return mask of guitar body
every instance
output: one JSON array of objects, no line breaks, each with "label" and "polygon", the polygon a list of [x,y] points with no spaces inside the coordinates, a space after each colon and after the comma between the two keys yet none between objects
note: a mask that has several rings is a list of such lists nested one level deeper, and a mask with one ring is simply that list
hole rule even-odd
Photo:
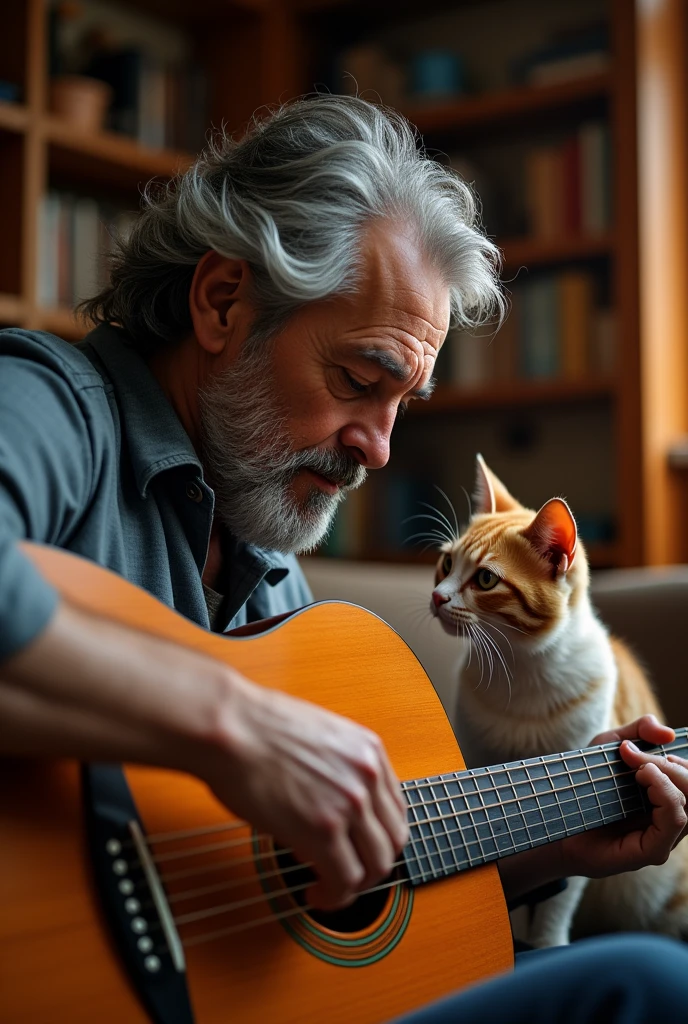
[{"label": "guitar body", "polygon": [[[300,912],[276,919],[291,897],[279,892],[290,880],[279,878],[273,853],[245,829],[228,833],[245,838],[245,846],[194,854],[195,849],[227,839],[226,832],[151,844],[154,854],[187,854],[157,864],[162,878],[203,863],[208,873],[165,881],[168,896],[211,886],[229,875],[241,884],[229,893],[202,894],[171,905],[175,915],[202,915],[177,927],[185,949],[187,979],[195,1020],[202,1024],[262,1022],[379,1024],[484,977],[508,969],[512,963],[511,931],[496,865],[489,865],[413,889],[407,882],[385,890],[376,914],[359,929],[338,931]],[[258,636],[228,638],[205,632],[122,579],[90,563],[56,550],[27,545],[26,550],[47,578],[76,606],[220,658],[263,686],[280,689],[357,720],[381,735],[400,779],[413,779],[464,768],[452,730],[429,680],[409,648],[385,623],[359,607],[334,603],[314,605]],[[13,762],[5,762],[0,810],[0,1020],[5,1024],[140,1024],[149,1020],[120,960],[99,907],[87,852],[78,765],[70,763]],[[198,780],[179,773],[129,766],[125,774],[147,835],[198,829],[232,818]],[[240,924],[250,927],[193,946],[190,941]],[[224,915],[211,908],[240,897],[247,904]],[[251,927],[257,916],[268,918],[273,910],[275,920]],[[274,899],[263,902],[268,886]]]}]

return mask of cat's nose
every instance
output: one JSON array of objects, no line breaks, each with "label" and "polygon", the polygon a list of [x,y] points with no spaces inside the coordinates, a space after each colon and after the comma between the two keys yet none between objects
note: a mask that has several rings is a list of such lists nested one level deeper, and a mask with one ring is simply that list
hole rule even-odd
[{"label": "cat's nose", "polygon": [[448,602],[451,599],[437,590],[434,590],[432,594],[432,599],[435,607],[437,608],[441,605]]}]

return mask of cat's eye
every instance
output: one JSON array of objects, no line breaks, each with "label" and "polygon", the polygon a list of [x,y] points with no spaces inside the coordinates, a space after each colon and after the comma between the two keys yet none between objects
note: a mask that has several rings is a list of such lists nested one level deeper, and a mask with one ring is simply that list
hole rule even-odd
[{"label": "cat's eye", "polygon": [[475,578],[478,585],[482,590],[487,591],[492,589],[499,583],[500,578],[497,574],[486,568],[482,568],[477,573]]},{"label": "cat's eye", "polygon": [[445,576],[449,574],[452,568],[453,560],[452,555],[448,553],[444,555],[441,568]]}]

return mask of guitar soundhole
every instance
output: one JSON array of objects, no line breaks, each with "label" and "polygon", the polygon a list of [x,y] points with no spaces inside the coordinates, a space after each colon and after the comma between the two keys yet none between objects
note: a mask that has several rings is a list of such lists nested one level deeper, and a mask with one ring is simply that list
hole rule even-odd
[{"label": "guitar soundhole", "polygon": [[[362,896],[351,905],[341,910],[328,912],[312,909],[308,911],[309,917],[325,928],[342,933],[355,933],[370,927],[381,915],[389,899],[390,889],[386,887],[374,892]],[[288,853],[277,855],[277,861],[282,871],[286,872],[282,877],[286,888],[298,887],[313,881],[315,877],[310,869],[298,866],[298,862]],[[306,889],[299,889],[291,895],[300,906],[306,906]]]}]

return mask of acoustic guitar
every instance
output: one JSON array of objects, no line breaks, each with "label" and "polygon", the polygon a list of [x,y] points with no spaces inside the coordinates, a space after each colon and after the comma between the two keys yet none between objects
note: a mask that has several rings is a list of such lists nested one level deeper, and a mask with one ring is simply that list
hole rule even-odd
[{"label": "acoustic guitar", "polygon": [[[279,842],[232,816],[198,780],[179,773],[131,766],[15,761],[4,764],[0,854],[0,1020],[5,1024],[204,1024],[338,1024],[378,1024],[512,965],[512,932],[495,862],[500,858],[646,810],[644,795],[613,744],[467,771],[443,709],[425,673],[403,640],[378,617],[356,606],[331,602],[313,605],[254,635],[225,637],[203,631],[118,576],[52,547],[24,546],[44,575],[76,606],[225,660],[265,687],[278,688],[360,721],[382,736],[409,804],[410,839],[392,874],[344,911],[324,915],[308,907],[304,894],[313,876]],[[672,750],[687,750],[686,730],[679,731]]]}]

